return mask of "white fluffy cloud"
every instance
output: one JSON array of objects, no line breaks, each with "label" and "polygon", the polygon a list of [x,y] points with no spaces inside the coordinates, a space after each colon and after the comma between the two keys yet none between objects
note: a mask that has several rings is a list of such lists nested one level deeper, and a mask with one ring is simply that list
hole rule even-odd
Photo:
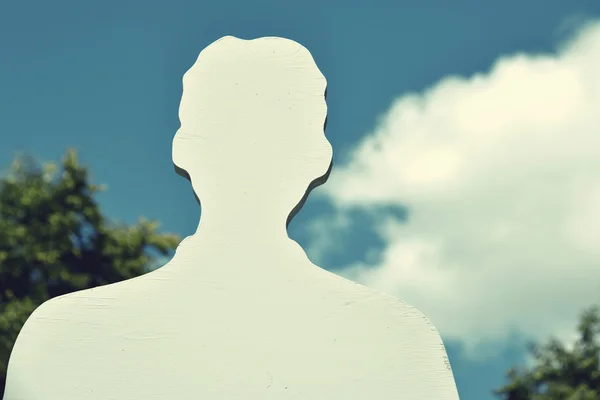
[{"label": "white fluffy cloud", "polygon": [[[317,192],[328,197],[336,207],[339,222],[351,207],[369,209],[383,205],[402,204],[411,212],[407,223],[384,217],[378,224],[378,232],[387,243],[377,265],[349,265],[341,275],[401,298],[425,312],[444,336],[475,344],[506,339],[512,329],[537,338],[571,332],[582,309],[600,300],[600,23],[590,23],[553,54],[534,55],[520,54],[500,58],[489,71],[467,78],[449,76],[422,93],[404,95],[395,100],[380,123],[349,155],[346,163],[335,167],[328,183]],[[332,227],[317,221],[320,235]]]}]

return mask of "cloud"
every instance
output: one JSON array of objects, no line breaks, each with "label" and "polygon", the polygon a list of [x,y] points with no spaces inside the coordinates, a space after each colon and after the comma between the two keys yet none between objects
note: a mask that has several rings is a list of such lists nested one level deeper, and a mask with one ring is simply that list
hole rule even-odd
[{"label": "cloud", "polygon": [[[537,339],[573,331],[582,309],[600,300],[600,23],[588,23],[553,54],[517,54],[500,58],[489,71],[468,78],[449,76],[423,92],[404,95],[395,100],[380,122],[347,156],[343,165],[335,166],[328,183],[315,194],[327,197],[335,208],[338,230],[347,226],[345,217],[353,208],[366,210],[398,204],[409,208],[409,219],[403,222],[383,215],[375,226],[385,245],[375,263],[358,262],[336,272],[356,281],[394,295],[416,306],[432,320],[445,338],[460,340],[471,345],[506,340],[514,330]],[[331,238],[336,226],[316,221],[313,230],[314,243],[319,243],[323,234]],[[313,252],[321,254],[328,249],[319,248]]]},{"label": "cloud", "polygon": [[311,242],[310,250],[312,258],[321,261],[324,259],[326,253],[330,252],[340,252],[344,238],[342,234],[344,231],[350,228],[350,219],[348,215],[343,213],[336,213],[328,217],[314,220],[307,226],[308,235],[313,238],[319,238],[319,240]]}]

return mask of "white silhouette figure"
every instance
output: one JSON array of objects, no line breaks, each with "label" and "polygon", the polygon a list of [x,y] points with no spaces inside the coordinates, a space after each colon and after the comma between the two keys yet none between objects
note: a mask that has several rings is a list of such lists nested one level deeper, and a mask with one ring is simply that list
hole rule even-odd
[{"label": "white silhouette figure", "polygon": [[25,324],[17,340],[9,362],[5,400],[149,400],[222,399],[423,400],[457,400],[458,395],[442,341],[433,326],[417,310],[396,299],[313,266],[299,245],[287,236],[286,223],[291,212],[297,211],[311,186],[323,181],[331,164],[332,150],[324,135],[326,82],[307,50],[296,42],[280,38],[264,38],[248,41],[225,36],[202,51],[195,65],[185,74],[180,112],[181,125],[173,144],[173,159],[180,173],[188,175],[203,209],[198,231],[183,241],[172,260],[164,267],[137,278],[52,299],[38,308]]}]

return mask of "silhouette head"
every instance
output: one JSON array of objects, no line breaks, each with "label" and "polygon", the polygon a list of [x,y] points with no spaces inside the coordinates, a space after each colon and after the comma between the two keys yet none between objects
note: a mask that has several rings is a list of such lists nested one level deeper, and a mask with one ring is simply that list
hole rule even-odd
[{"label": "silhouette head", "polygon": [[181,124],[173,143],[173,160],[176,167],[186,172],[201,203],[203,216],[215,209],[225,208],[230,213],[237,209],[254,213],[264,208],[276,218],[285,220],[295,206],[301,202],[311,183],[326,175],[331,163],[333,149],[323,133],[327,110],[325,99],[326,81],[307,49],[292,40],[277,38],[263,38],[252,40],[243,40],[228,36],[216,41],[201,52],[196,62],[183,78],[183,92],[179,115]]}]

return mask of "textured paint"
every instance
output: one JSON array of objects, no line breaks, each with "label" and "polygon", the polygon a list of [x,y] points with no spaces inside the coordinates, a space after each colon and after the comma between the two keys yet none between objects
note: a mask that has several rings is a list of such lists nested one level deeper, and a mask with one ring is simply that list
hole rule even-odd
[{"label": "textured paint", "polygon": [[287,237],[286,222],[300,207],[310,189],[327,178],[333,151],[324,135],[326,82],[307,50],[296,42],[280,38],[264,38],[248,41],[225,36],[205,49],[185,76],[180,112],[181,126],[173,142],[173,159],[179,173],[190,178],[202,206],[202,218],[196,234],[183,240],[171,262],[147,275],[115,284],[58,297],[41,305],[31,316],[20,333],[10,359],[5,400],[124,400],[245,399],[402,400],[459,399],[442,340],[435,329],[419,311],[399,300],[347,280],[314,266],[297,243]]}]

